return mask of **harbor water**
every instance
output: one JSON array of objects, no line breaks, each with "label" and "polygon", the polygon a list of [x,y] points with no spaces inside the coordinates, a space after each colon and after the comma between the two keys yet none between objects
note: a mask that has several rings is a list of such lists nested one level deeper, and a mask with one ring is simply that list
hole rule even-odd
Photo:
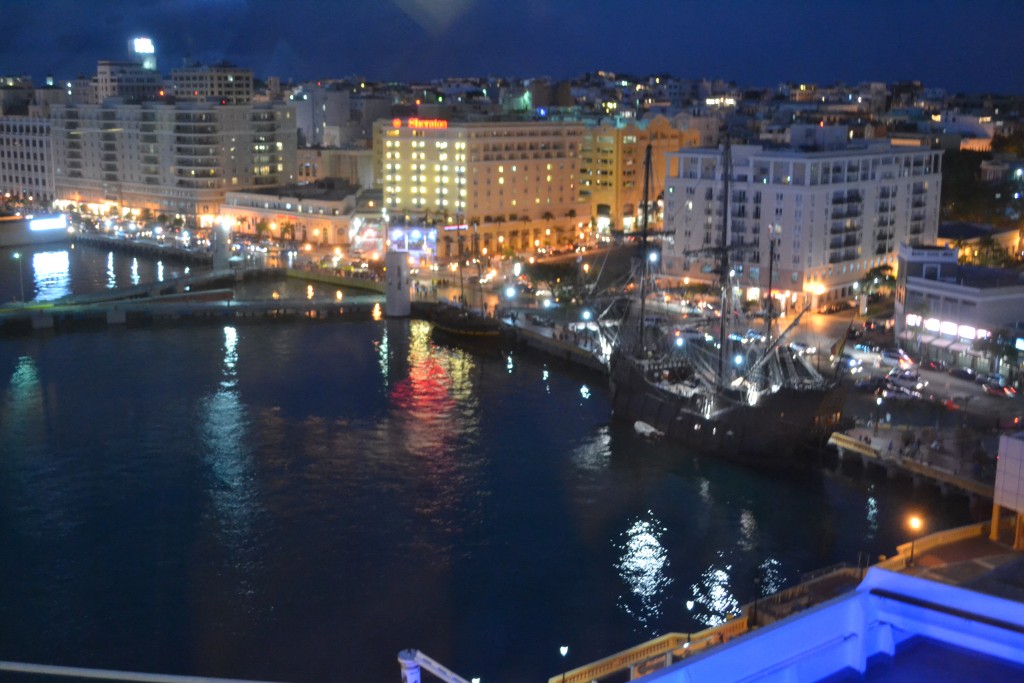
[{"label": "harbor water", "polygon": [[[886,483],[821,472],[804,477],[766,476],[639,437],[630,426],[610,422],[607,392],[600,377],[515,351],[469,351],[440,344],[426,322],[366,320],[118,329],[0,339],[0,659],[127,670],[289,681],[399,681],[398,650],[416,647],[470,679],[535,682],[655,636],[717,624],[744,603],[798,581],[803,572],[890,552],[907,538],[902,521],[914,510],[936,529],[970,521],[966,503]],[[132,256],[97,252],[68,256],[80,269],[48,271],[70,291],[108,285],[101,274],[91,285],[76,274],[110,272],[132,285]],[[3,300],[17,299],[17,264],[4,253],[0,268]],[[167,265],[135,261],[138,272],[152,278]],[[24,274],[31,298],[42,298],[41,278]]]}]

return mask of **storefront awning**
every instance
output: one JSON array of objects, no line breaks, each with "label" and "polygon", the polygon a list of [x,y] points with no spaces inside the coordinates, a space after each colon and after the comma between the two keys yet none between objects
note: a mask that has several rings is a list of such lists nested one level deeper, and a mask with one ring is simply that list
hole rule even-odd
[{"label": "storefront awning", "polygon": [[949,350],[956,353],[962,353],[970,350],[970,346],[959,342],[952,344],[949,348]]},{"label": "storefront awning", "polygon": [[951,346],[956,340],[952,338],[938,338],[930,342],[931,346],[935,348],[945,349]]}]

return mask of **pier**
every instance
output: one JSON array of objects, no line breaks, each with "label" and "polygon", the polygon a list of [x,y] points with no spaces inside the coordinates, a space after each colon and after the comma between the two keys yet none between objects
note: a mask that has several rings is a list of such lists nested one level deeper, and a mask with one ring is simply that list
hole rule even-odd
[{"label": "pier", "polygon": [[950,435],[937,434],[931,443],[922,443],[917,433],[905,428],[896,428],[886,425],[878,429],[859,427],[843,432],[835,432],[829,437],[828,444],[837,448],[840,464],[852,458],[857,458],[865,469],[873,467],[884,470],[888,479],[900,475],[908,477],[917,485],[928,483],[935,485],[944,494],[954,491],[967,495],[971,499],[977,498],[992,499],[994,484],[981,478],[979,472],[972,472],[972,468],[964,462],[964,453],[952,452],[956,442]]}]

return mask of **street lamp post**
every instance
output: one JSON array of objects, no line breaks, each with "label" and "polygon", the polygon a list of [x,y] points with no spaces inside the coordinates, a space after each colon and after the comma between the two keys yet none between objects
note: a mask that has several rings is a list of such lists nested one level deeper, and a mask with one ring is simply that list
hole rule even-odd
[{"label": "street lamp post", "polygon": [[911,531],[911,547],[908,566],[914,566],[914,552],[916,537],[923,525],[922,519],[916,515],[912,515],[908,520],[908,526]]},{"label": "street lamp post", "polygon": [[756,627],[758,622],[758,600],[760,592],[761,580],[761,576],[754,576],[754,587],[755,589],[752,613],[752,620],[751,626]]},{"label": "street lamp post", "polygon": [[882,404],[883,400],[881,396],[876,396],[876,400],[875,402],[876,406],[875,415],[874,430],[874,434],[877,435],[878,433],[880,417],[880,408]]},{"label": "street lamp post", "polygon": [[22,256],[20,252],[14,252],[12,256],[18,262],[19,272],[19,286],[21,303],[25,303],[24,285],[23,276]]},{"label": "street lamp post", "polygon": [[562,665],[563,670],[562,683],[565,683],[566,676],[565,659],[567,655],[569,649],[567,645],[562,645],[559,650],[561,655],[563,658],[563,667]]}]

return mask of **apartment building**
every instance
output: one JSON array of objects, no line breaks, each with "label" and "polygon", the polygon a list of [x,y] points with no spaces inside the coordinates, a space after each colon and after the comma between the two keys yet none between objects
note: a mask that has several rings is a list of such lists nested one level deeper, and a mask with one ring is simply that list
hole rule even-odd
[{"label": "apartment building", "polygon": [[[857,283],[870,269],[885,265],[895,268],[898,244],[920,245],[933,243],[937,234],[941,180],[941,151],[895,147],[883,142],[835,147],[770,148],[759,145],[738,145],[731,148],[731,175],[727,222],[724,217],[725,148],[682,150],[672,155],[679,174],[666,179],[666,229],[674,232],[674,243],[666,250],[664,264],[666,273],[706,281],[717,280],[722,246],[728,244],[734,286],[751,299],[763,296],[768,287],[769,255],[775,242],[772,287],[784,304],[800,306],[855,296]],[[794,139],[806,140],[795,130]]]},{"label": "apartment building", "polygon": [[174,96],[179,101],[192,101],[213,102],[223,104],[250,104],[253,99],[253,71],[227,64],[211,65],[195,65],[172,70],[171,79]]},{"label": "apartment building", "polygon": [[54,199],[54,187],[51,145],[51,125],[47,119],[27,116],[0,116],[0,195],[22,196],[30,201],[49,202]]},{"label": "apartment building", "polygon": [[105,60],[98,62],[96,75],[93,81],[95,102],[101,103],[110,98],[118,98],[126,103],[138,103],[157,98],[163,86],[162,76],[157,72],[144,67],[141,63],[133,61],[119,61]]},{"label": "apartment building", "polygon": [[[618,119],[605,121],[585,128],[581,152],[580,191],[581,199],[589,204],[591,215],[596,218],[598,233],[604,233],[610,228],[628,232],[639,228],[642,211],[645,155],[648,143],[652,148],[652,164],[648,195],[653,205],[663,195],[665,178],[678,173],[666,167],[669,152],[675,152],[682,148],[699,146],[700,134],[696,131],[684,131],[674,128],[667,118],[660,115],[648,120]],[[653,228],[659,222],[660,213],[652,211],[649,219]]]},{"label": "apartment building", "polygon": [[[556,246],[574,241],[581,223],[589,223],[589,206],[579,198],[580,159],[584,130],[583,124],[540,121],[518,122],[451,122],[441,119],[398,119],[378,121],[374,129],[374,153],[385,204],[392,223],[422,220],[443,224],[453,233],[464,231],[473,250],[485,254],[507,249],[522,250]],[[455,253],[452,240],[441,240],[443,257]]]},{"label": "apartment building", "polygon": [[155,102],[133,105],[108,102],[102,105],[55,105],[51,110],[54,169],[54,192],[58,200],[90,205],[94,211],[135,208],[187,217],[205,223],[212,221],[228,189],[275,186],[295,182],[295,112],[285,104],[227,105],[200,103],[167,104]]}]

